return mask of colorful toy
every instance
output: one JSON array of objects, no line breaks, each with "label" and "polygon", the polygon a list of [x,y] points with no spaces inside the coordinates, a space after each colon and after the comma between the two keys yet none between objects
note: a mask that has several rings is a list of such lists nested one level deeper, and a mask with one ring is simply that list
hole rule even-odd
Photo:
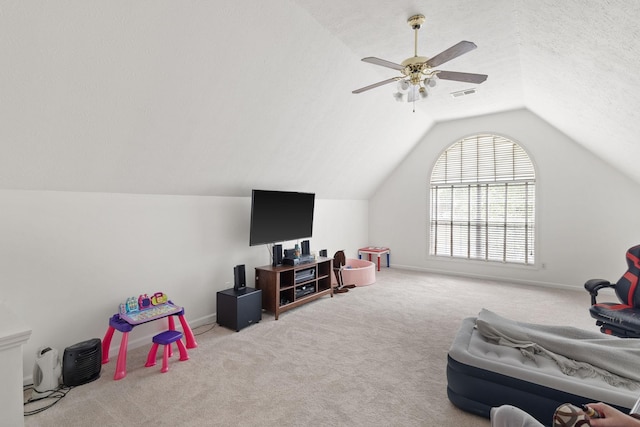
[{"label": "colorful toy", "polygon": [[168,299],[166,295],[164,293],[160,292],[156,292],[151,298],[151,304],[155,306],[166,303]]},{"label": "colorful toy", "polygon": [[140,310],[142,310],[150,307],[151,305],[151,301],[147,294],[143,294],[145,295],[140,295],[138,299],[138,305]]},{"label": "colorful toy", "polygon": [[128,313],[120,317],[131,325],[135,325],[147,322],[156,318],[168,315],[178,314],[184,308],[176,306],[169,302],[155,306],[151,306],[150,308],[132,313]]},{"label": "colorful toy", "polygon": [[128,297],[125,303],[126,305],[126,312],[128,313],[140,311],[139,310],[138,300],[134,297]]},{"label": "colorful toy", "polygon": [[151,297],[146,294],[142,294],[137,297],[139,298],[132,297],[128,297],[124,303],[119,304],[119,313],[123,315],[145,311],[152,309],[157,306],[162,306],[168,302],[168,297],[162,292],[157,292]]}]

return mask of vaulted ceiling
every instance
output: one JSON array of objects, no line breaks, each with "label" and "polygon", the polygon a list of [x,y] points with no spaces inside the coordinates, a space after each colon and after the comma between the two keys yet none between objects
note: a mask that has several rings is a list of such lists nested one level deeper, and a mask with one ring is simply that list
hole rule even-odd
[{"label": "vaulted ceiling", "polygon": [[[252,188],[310,191],[323,198],[367,198],[436,122],[525,107],[639,183],[640,133],[640,25],[640,2],[633,0],[494,0],[490,1],[374,0],[178,1],[174,0],[46,1],[0,0],[0,189],[48,190],[188,195],[248,196]],[[419,35],[418,55],[430,57],[464,39],[475,42],[478,48],[438,68],[490,75],[482,85],[440,80],[427,99],[413,105],[393,101],[394,83],[355,96],[351,90],[398,75],[394,70],[362,62],[363,57],[374,56],[398,63],[413,55],[413,32],[405,21],[416,12],[427,16]],[[451,92],[477,87],[476,94],[454,98]]]}]

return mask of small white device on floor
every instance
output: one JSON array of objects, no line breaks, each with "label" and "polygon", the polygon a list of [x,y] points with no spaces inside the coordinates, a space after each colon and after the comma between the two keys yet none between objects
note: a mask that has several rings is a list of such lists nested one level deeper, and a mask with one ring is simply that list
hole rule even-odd
[{"label": "small white device on floor", "polygon": [[33,396],[35,398],[42,397],[49,394],[60,386],[61,368],[61,363],[58,355],[58,351],[49,347],[41,347],[37,352],[33,372],[33,381],[34,385]]}]

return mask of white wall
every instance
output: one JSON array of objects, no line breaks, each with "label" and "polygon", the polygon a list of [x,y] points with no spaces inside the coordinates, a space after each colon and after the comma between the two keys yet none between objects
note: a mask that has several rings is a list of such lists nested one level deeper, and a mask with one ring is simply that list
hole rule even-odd
[{"label": "white wall", "polygon": [[[598,277],[616,281],[626,269],[625,250],[640,242],[640,229],[637,225],[640,210],[639,185],[618,172],[532,113],[525,110],[516,110],[498,114],[440,123],[433,128],[389,177],[369,202],[370,243],[391,247],[391,265],[464,275],[554,286],[582,287],[586,279]],[[537,168],[537,234],[536,267],[513,266],[497,263],[459,261],[428,256],[428,185],[433,165],[445,149],[462,138],[481,132],[497,133],[512,139],[520,144],[528,153]]]},{"label": "white wall", "polygon": [[[233,265],[245,263],[248,285],[253,286],[253,267],[270,264],[270,256],[266,246],[249,247],[250,198],[146,195],[0,190],[0,301],[13,308],[33,331],[30,340],[24,347],[24,379],[29,382],[37,349],[45,345],[57,348],[61,354],[66,347],[91,338],[103,338],[110,317],[128,296],[164,291],[176,304],[184,306],[187,319],[194,326],[215,320],[216,291],[233,286]],[[357,249],[368,241],[368,202],[360,200],[316,200],[314,219],[314,236],[311,240],[311,250],[328,249],[330,257],[336,249],[344,249],[353,257]],[[136,327],[130,339],[130,347],[148,345],[151,335],[161,328],[160,321]],[[120,340],[116,336],[111,347],[111,355],[116,354]]]}]

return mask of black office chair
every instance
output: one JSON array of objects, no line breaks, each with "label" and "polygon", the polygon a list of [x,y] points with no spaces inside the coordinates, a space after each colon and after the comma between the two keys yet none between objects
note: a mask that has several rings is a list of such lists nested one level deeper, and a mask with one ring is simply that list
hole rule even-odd
[{"label": "black office chair", "polygon": [[[615,285],[604,279],[592,279],[587,281],[584,286],[591,296],[590,314],[596,321],[596,325],[600,327],[601,332],[625,338],[640,338],[640,290],[638,286],[640,271],[640,244],[629,249],[626,254],[628,269]],[[599,290],[605,288],[613,288],[620,302],[604,302],[598,303],[596,299]]]}]

